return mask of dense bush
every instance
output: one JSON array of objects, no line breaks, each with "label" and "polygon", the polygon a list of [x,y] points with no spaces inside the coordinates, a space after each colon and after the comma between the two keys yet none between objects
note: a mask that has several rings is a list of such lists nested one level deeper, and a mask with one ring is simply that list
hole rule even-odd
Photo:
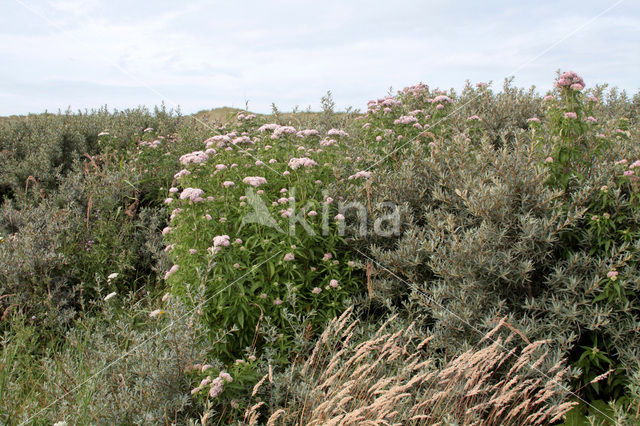
[{"label": "dense bush", "polygon": [[[578,423],[587,415],[599,415],[599,421],[637,422],[639,375],[639,191],[638,98],[599,85],[587,91],[576,73],[563,73],[547,96],[516,88],[507,79],[500,93],[481,82],[460,92],[432,90],[423,83],[369,103],[366,112],[336,112],[329,92],[322,100],[323,112],[272,113],[269,117],[225,110],[224,124],[212,122],[205,112],[189,118],[160,109],[29,116],[0,121],[0,303],[3,335],[0,383],[2,422],[139,423],[249,423],[271,419],[271,424],[356,423],[364,421],[522,423],[562,416],[574,402],[582,402],[566,419]],[[331,322],[350,305],[356,309]]]},{"label": "dense bush", "polygon": [[[203,331],[186,307],[175,300],[140,299],[140,294],[112,295],[107,302],[99,301],[93,307],[91,315],[84,315],[64,335],[63,344],[56,341],[35,321],[13,314],[5,318],[12,327],[1,336],[0,365],[0,394],[4,395],[0,409],[0,421],[4,424],[52,424],[58,421],[66,421],[70,424],[149,424],[183,422],[197,413],[193,403],[188,397],[191,381],[185,371],[198,360],[206,357],[207,344],[201,338]],[[160,317],[149,318],[148,312],[160,305],[165,313]]]},{"label": "dense bush", "polygon": [[[352,198],[374,205],[382,201],[395,203],[402,219],[399,234],[394,238],[372,234],[360,237],[356,245],[377,278],[371,286],[379,299],[392,300],[406,307],[406,315],[433,329],[435,346],[453,354],[475,343],[502,317],[530,339],[551,339],[555,344],[551,364],[564,356],[578,369],[575,387],[588,400],[619,398],[640,354],[637,319],[640,308],[638,266],[637,185],[635,175],[638,134],[618,126],[636,119],[622,115],[631,109],[617,110],[581,93],[583,86],[575,74],[565,73],[560,77],[556,91],[545,99],[545,113],[502,129],[512,135],[506,143],[496,144],[493,133],[483,128],[484,116],[476,114],[467,120],[478,125],[476,134],[470,134],[474,124],[460,130],[447,119],[439,120],[436,112],[455,107],[455,103],[442,95],[433,98],[425,87],[411,89],[383,102],[395,103],[394,109],[371,108],[364,119],[366,127],[405,141],[389,154],[383,149],[359,167],[370,172],[372,177],[360,192],[352,192]],[[372,208],[370,222],[387,213]],[[597,110],[606,110],[610,116],[597,117]],[[591,382],[603,373],[607,380]],[[425,130],[416,135],[416,122]],[[408,106],[406,92],[413,93]]]},{"label": "dense bush", "polygon": [[[0,234],[5,242],[0,249],[0,304],[3,312],[17,309],[49,323],[63,324],[76,313],[82,304],[112,290],[125,290],[146,287],[150,291],[154,286],[158,261],[162,252],[160,231],[166,221],[164,208],[159,197],[168,185],[174,172],[159,149],[178,149],[180,145],[159,134],[158,149],[150,154],[147,145],[156,133],[152,129],[143,127],[151,124],[167,130],[177,130],[179,118],[160,109],[152,116],[145,109],[110,114],[102,110],[87,114],[43,115],[12,119],[2,123],[0,131],[0,144],[9,154],[2,158],[2,187],[6,189],[0,215]],[[107,282],[107,276],[115,271],[121,275],[120,279]],[[48,321],[43,314],[49,310]]]},{"label": "dense bush", "polygon": [[229,361],[262,352],[266,337],[263,328],[274,326],[279,337],[269,346],[284,363],[295,349],[292,339],[298,330],[306,330],[307,338],[320,331],[323,324],[346,307],[346,301],[358,285],[350,278],[353,266],[346,252],[345,243],[338,234],[340,220],[331,197],[327,195],[326,186],[332,179],[331,164],[339,154],[336,140],[348,135],[335,129],[329,130],[326,139],[317,129],[301,130],[273,123],[266,124],[254,116],[240,113],[237,120],[200,143],[200,150],[184,153],[179,159],[184,169],[175,175],[175,185],[167,194],[166,202],[173,208],[170,226],[163,231],[175,263],[165,276],[177,294],[192,299],[189,293],[203,285],[207,290],[206,300],[192,300],[202,310],[213,335],[224,336],[218,350],[218,356]]},{"label": "dense bush", "polygon": [[91,156],[101,152],[99,134],[107,132],[119,141],[121,149],[135,147],[135,139],[147,128],[153,128],[160,134],[168,134],[176,131],[180,118],[171,111],[167,111],[164,107],[156,109],[153,114],[143,108],[110,113],[106,108],[94,111],[74,114],[69,111],[63,114],[49,114],[31,115],[9,119],[0,123],[0,159],[2,166],[0,170],[0,196],[9,195],[28,184],[27,179],[31,176],[39,185],[39,189],[46,191],[56,188],[60,181],[71,169],[74,161],[87,154]]}]

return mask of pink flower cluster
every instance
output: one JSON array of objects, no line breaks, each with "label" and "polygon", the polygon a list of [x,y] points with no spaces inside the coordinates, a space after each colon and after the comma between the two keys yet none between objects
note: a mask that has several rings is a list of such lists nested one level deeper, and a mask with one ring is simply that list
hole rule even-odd
[{"label": "pink flower cluster", "polygon": [[193,164],[197,164],[205,162],[209,159],[209,155],[203,151],[195,151],[190,153],[182,155],[179,159],[180,163],[184,165]]},{"label": "pink flower cluster", "polygon": [[368,109],[367,113],[372,112],[376,112],[384,107],[386,111],[386,109],[392,107],[398,105],[402,105],[402,101],[391,96],[387,96],[389,97],[381,98],[376,100],[372,100],[368,101]]},{"label": "pink flower cluster", "polygon": [[467,120],[472,121],[482,121],[480,117],[476,115],[474,115],[470,116]]},{"label": "pink flower cluster", "polygon": [[185,169],[184,169],[174,174],[174,177],[175,179],[179,179],[183,177],[191,174],[191,172]]},{"label": "pink flower cluster", "polygon": [[176,218],[178,214],[182,212],[184,210],[181,208],[177,208],[173,210],[170,215],[170,221],[172,221]]},{"label": "pink flower cluster", "polygon": [[323,146],[331,146],[337,143],[338,142],[334,139],[329,139],[325,138],[320,141],[320,145]]},{"label": "pink flower cluster", "polygon": [[253,142],[250,137],[246,136],[240,136],[238,137],[237,137],[232,140],[232,144],[236,145],[239,144],[254,144],[254,140]]},{"label": "pink flower cluster", "polygon": [[568,71],[561,74],[560,78],[556,81],[555,86],[560,89],[568,87],[572,90],[581,91],[584,87],[584,82],[581,76],[573,71]]},{"label": "pink flower cluster", "polygon": [[300,157],[302,158],[291,158],[289,161],[288,166],[292,169],[297,169],[301,167],[309,167],[316,166],[317,162],[309,158],[305,157]]},{"label": "pink flower cluster", "polygon": [[445,95],[438,95],[429,102],[434,103],[453,103],[453,100],[449,97]]},{"label": "pink flower cluster", "polygon": [[[229,382],[229,383],[233,381],[232,377],[226,372],[220,372],[218,377],[212,380],[210,376],[202,380],[198,387],[191,390],[191,394],[194,395],[202,390],[204,387],[209,386],[209,391],[208,393],[211,398],[217,398],[223,391],[225,382]],[[212,367],[207,365],[202,367],[202,373]]]},{"label": "pink flower cluster", "polygon": [[410,95],[414,97],[420,96],[421,95],[428,91],[428,86],[422,83],[419,83],[419,84],[411,86],[405,88],[401,91],[403,94]]},{"label": "pink flower cluster", "polygon": [[409,124],[414,123],[418,121],[416,117],[409,115],[407,116],[400,116],[398,119],[394,120],[394,124]]},{"label": "pink flower cluster", "polygon": [[320,136],[320,133],[315,129],[306,129],[304,130],[298,131],[296,135],[299,138],[304,138],[314,136]]},{"label": "pink flower cluster", "polygon": [[378,99],[378,104],[382,106],[389,106],[389,107],[397,105],[402,105],[402,101],[401,101],[390,96],[382,99]]},{"label": "pink flower cluster", "polygon": [[[632,170],[639,167],[640,167],[640,160],[637,160],[628,166],[628,170],[623,171],[623,176],[628,177],[630,177],[633,181],[637,181],[639,176],[635,176],[635,170]],[[617,165],[625,165],[629,163],[626,159],[623,159],[614,163]]]},{"label": "pink flower cluster", "polygon": [[356,179],[369,179],[371,176],[371,172],[367,171],[360,171],[356,173],[355,174],[348,177],[349,180]]},{"label": "pink flower cluster", "polygon": [[198,202],[203,200],[202,196],[204,193],[203,189],[193,188],[188,187],[190,188],[185,188],[180,195],[179,199],[190,199],[191,201]]},{"label": "pink flower cluster", "polygon": [[179,266],[174,264],[169,270],[165,273],[164,278],[166,280],[172,275],[179,270]]},{"label": "pink flower cluster", "polygon": [[262,133],[266,132],[268,130],[274,131],[275,130],[279,127],[281,126],[276,123],[267,123],[269,124],[265,124],[258,128],[258,131]]},{"label": "pink flower cluster", "polygon": [[237,119],[240,121],[245,121],[250,120],[256,117],[256,115],[254,114],[250,114],[238,113],[237,115]]},{"label": "pink flower cluster", "polygon": [[153,142],[143,141],[142,141],[138,144],[141,146],[153,148],[158,148],[156,147],[160,146],[161,142],[160,140],[154,140]]},{"label": "pink flower cluster", "polygon": [[231,138],[227,135],[216,135],[204,141],[204,145],[205,144],[207,148],[209,148],[214,145],[218,146],[216,147],[221,147],[231,142]]},{"label": "pink flower cluster", "polygon": [[328,137],[329,136],[348,137],[349,135],[348,133],[340,129],[331,128],[327,133]]},{"label": "pink flower cluster", "polygon": [[213,245],[214,251],[218,251],[223,247],[228,247],[230,244],[230,237],[227,235],[218,235],[220,236],[215,236],[213,239]]},{"label": "pink flower cluster", "polygon": [[295,128],[291,126],[278,126],[274,131],[272,135],[272,139],[276,139],[280,138],[280,136],[288,134],[296,134],[297,132]]},{"label": "pink flower cluster", "polygon": [[243,183],[256,187],[261,185],[263,184],[267,184],[267,180],[263,177],[255,176],[248,176],[243,179]]}]

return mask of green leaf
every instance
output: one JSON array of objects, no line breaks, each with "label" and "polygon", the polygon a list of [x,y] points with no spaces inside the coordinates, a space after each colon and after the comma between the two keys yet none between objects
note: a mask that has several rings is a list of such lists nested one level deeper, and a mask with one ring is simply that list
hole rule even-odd
[{"label": "green leaf", "polygon": [[270,261],[265,265],[267,266],[268,278],[270,281],[275,275],[275,265]]}]

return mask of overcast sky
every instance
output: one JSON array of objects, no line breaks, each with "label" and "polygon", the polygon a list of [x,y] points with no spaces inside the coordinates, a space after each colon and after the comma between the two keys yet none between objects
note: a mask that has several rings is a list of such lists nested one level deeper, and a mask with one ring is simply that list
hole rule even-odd
[{"label": "overcast sky", "polygon": [[640,88],[640,2],[636,0],[616,1],[468,1],[348,0],[188,1],[183,5],[176,1],[118,0],[0,0],[0,115],[107,106],[120,109],[142,105],[152,106],[164,101],[168,107],[180,106],[184,114],[222,106],[244,107],[247,100],[250,111],[269,112],[272,101],[283,111],[297,106],[319,110],[321,96],[330,89],[338,107],[366,108],[366,100],[385,95],[391,86],[395,90],[421,82],[433,87],[461,89],[468,78],[472,83],[491,80],[498,89],[506,76],[515,75],[518,87],[536,86],[541,93],[551,88],[557,69],[578,71],[588,86],[605,82],[635,94]]}]

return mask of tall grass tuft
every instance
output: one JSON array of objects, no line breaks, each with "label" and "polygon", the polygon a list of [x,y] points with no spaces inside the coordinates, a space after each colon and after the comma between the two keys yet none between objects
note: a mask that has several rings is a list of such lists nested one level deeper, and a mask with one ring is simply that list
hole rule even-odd
[{"label": "tall grass tuft", "polygon": [[[282,401],[264,410],[266,403],[259,401],[246,411],[245,422],[253,425],[265,419],[268,425],[335,425],[398,424],[533,425],[550,424],[562,418],[575,403],[563,401],[567,393],[563,384],[567,369],[561,361],[546,371],[537,370],[548,354],[546,341],[536,341],[517,348],[515,340],[520,338],[513,332],[505,333],[505,323],[501,322],[483,339],[480,345],[439,364],[429,349],[430,337],[421,336],[412,324],[394,330],[394,316],[369,337],[359,342],[356,338],[358,326],[352,311],[348,310],[342,316],[331,321],[317,342],[313,351],[303,364],[295,365],[285,374],[278,378],[283,381],[274,385],[269,379],[269,387],[286,389]],[[274,389],[261,392],[261,396],[273,394]],[[265,388],[266,379],[260,385]]]}]

